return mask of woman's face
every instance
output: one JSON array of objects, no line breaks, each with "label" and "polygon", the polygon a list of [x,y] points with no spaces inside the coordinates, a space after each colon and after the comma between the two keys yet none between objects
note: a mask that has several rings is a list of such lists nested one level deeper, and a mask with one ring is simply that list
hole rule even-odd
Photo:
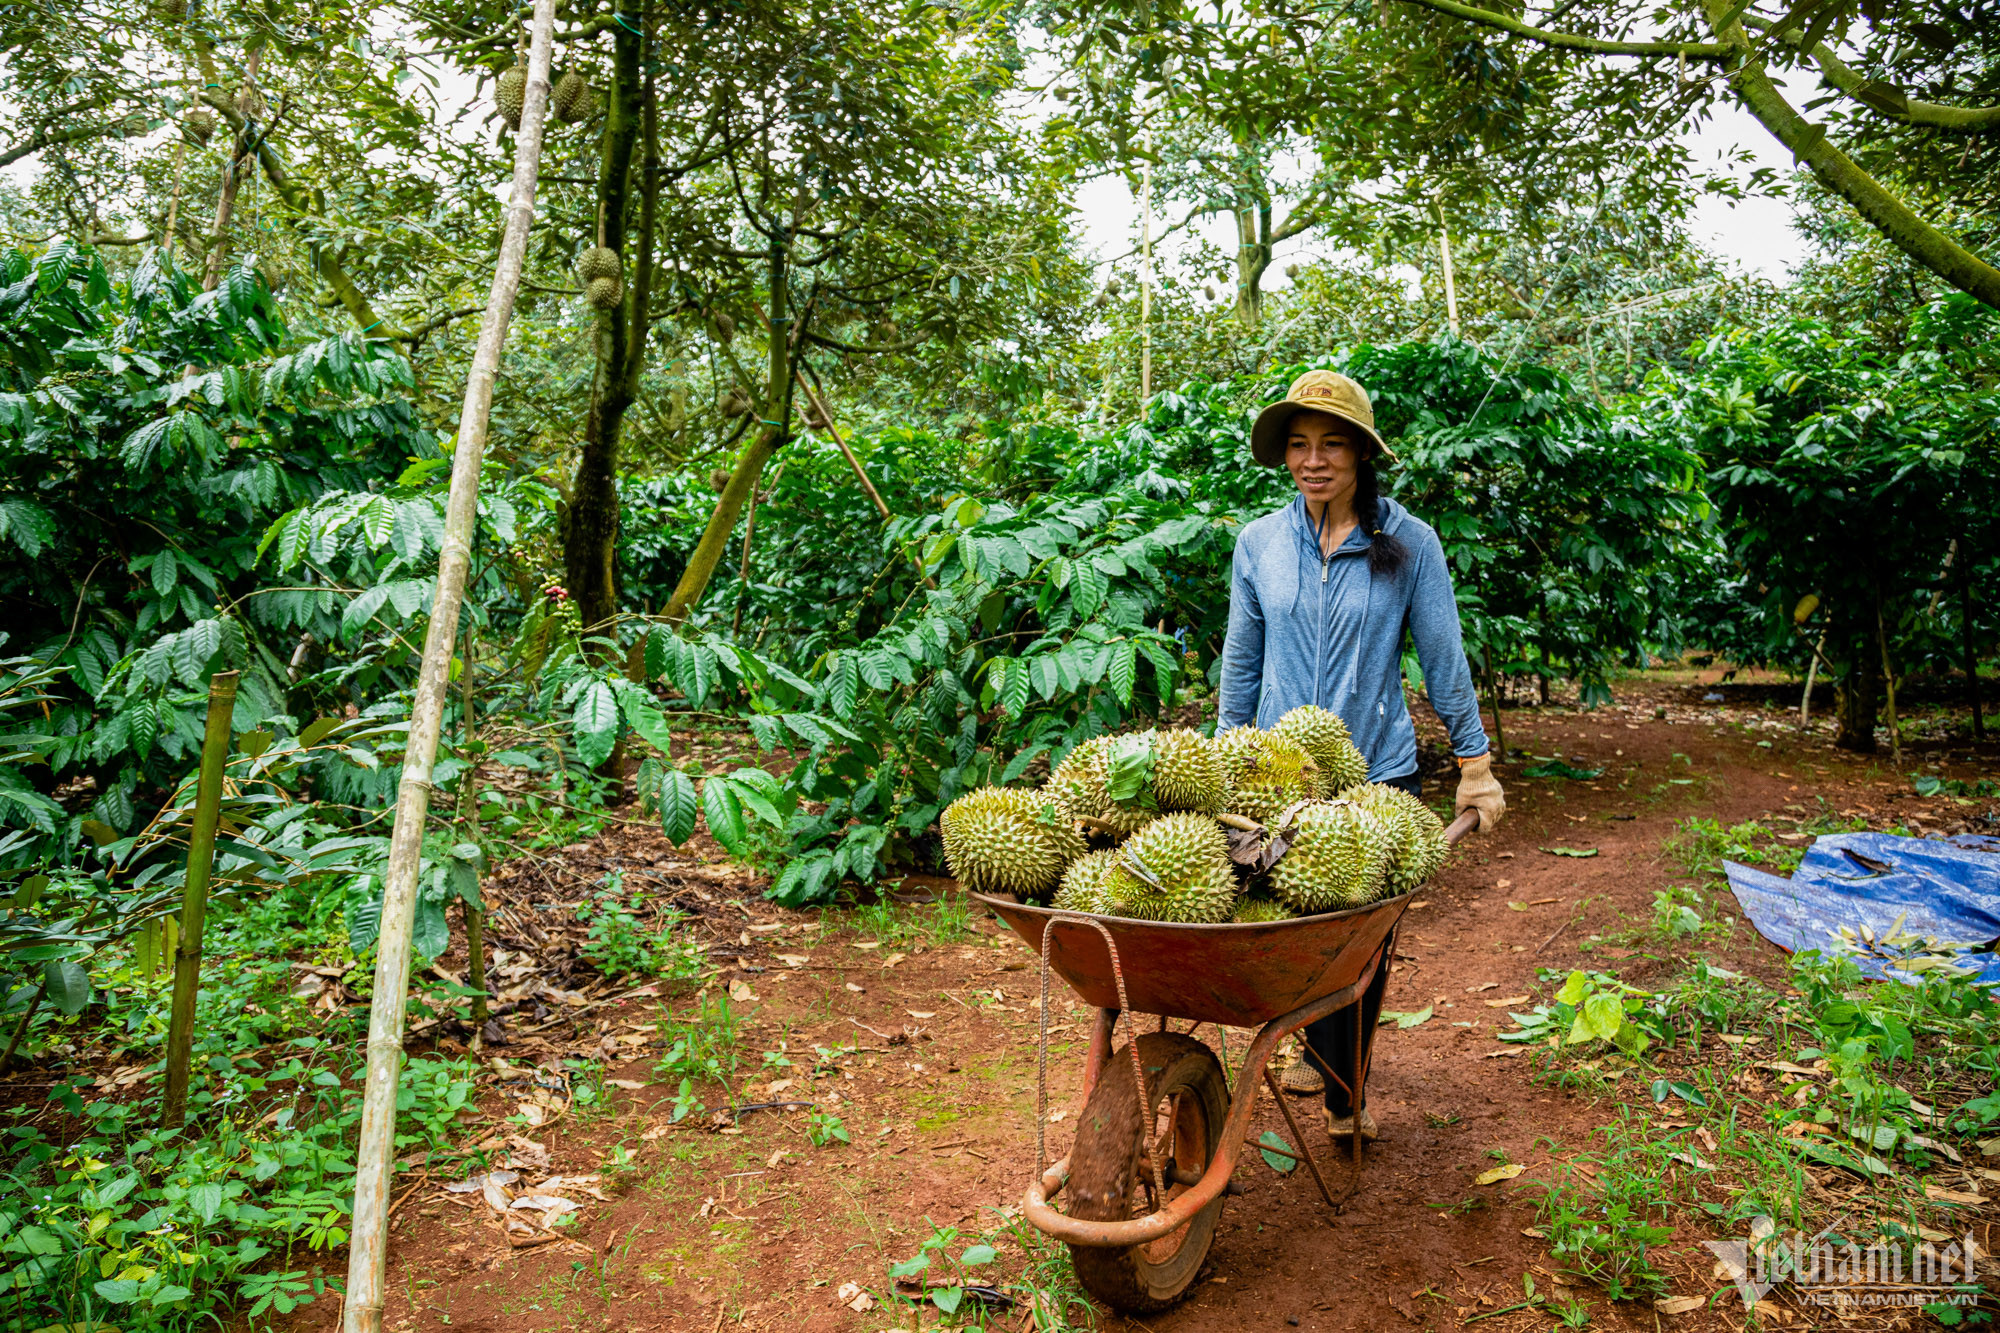
[{"label": "woman's face", "polygon": [[1355,486],[1357,466],[1361,456],[1358,431],[1346,421],[1327,413],[1308,409],[1295,413],[1289,423],[1286,462],[1298,488],[1310,504],[1319,506],[1349,491]]}]

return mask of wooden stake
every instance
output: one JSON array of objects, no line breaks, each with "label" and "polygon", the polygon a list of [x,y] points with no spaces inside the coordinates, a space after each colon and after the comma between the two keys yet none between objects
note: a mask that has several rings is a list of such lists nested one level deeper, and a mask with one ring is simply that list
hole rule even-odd
[{"label": "wooden stake", "polygon": [[883,521],[888,522],[893,515],[837,426],[830,410],[813,385],[795,366],[798,386],[804,389],[817,416],[826,423],[825,430],[840,450]]},{"label": "wooden stake", "polygon": [[1459,334],[1459,322],[1455,291],[1454,270],[1448,232],[1440,209],[1438,213],[1440,224],[1440,245],[1443,278],[1446,300],[1448,326],[1455,337]]},{"label": "wooden stake", "polygon": [[387,869],[370,1014],[363,1107],[357,1154],[348,1279],[342,1317],[344,1333],[380,1333],[383,1313],[397,1092],[402,1058],[413,921],[427,807],[476,520],[478,487],[499,362],[519,287],[531,223],[549,96],[554,0],[535,0],[529,73],[504,234],[461,409],[435,594],[411,715]]},{"label": "wooden stake", "polygon": [[1876,605],[1878,640],[1885,679],[1887,720],[1891,735],[1892,767],[1900,769],[1900,731],[1895,698],[1895,680],[1887,642],[1885,626],[1878,594]]},{"label": "wooden stake", "polygon": [[231,745],[231,722],[239,678],[238,672],[222,672],[212,676],[185,880],[178,947],[176,954],[166,1055],[166,1079],[162,1112],[162,1126],[175,1130],[183,1125],[190,1075],[192,1032],[198,995],[204,918],[218,826],[225,765]]},{"label": "wooden stake", "polygon": [[[479,993],[473,999],[472,1014],[475,1025],[482,1025],[489,1019],[483,934],[484,906],[479,902],[465,901],[464,909],[468,957],[468,984]],[[462,653],[461,696],[464,743],[469,753],[476,740],[474,640],[469,635]],[[475,755],[461,781],[460,818],[465,827],[465,840],[479,846],[479,817],[477,783],[480,765]]]},{"label": "wooden stake", "polygon": [[1820,654],[1823,650],[1826,635],[1823,631],[1809,661],[1809,669],[1802,696],[1800,711],[1800,725],[1802,729],[1809,727],[1810,703],[1820,659]]},{"label": "wooden stake", "polygon": [[1153,278],[1151,245],[1152,199],[1152,180],[1151,161],[1152,141],[1150,130],[1145,137],[1146,158],[1142,170],[1142,234],[1141,315],[1142,351],[1141,378],[1141,406],[1142,412],[1151,399],[1150,296]]}]

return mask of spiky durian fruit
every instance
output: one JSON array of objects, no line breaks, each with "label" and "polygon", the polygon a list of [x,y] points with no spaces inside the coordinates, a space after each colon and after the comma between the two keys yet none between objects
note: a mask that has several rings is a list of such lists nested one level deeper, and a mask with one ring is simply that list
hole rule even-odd
[{"label": "spiky durian fruit", "polygon": [[1317,768],[1308,752],[1294,740],[1250,727],[1239,727],[1223,732],[1215,741],[1223,756],[1230,793],[1224,810],[1267,824],[1294,803],[1317,795]]},{"label": "spiky durian fruit", "polygon": [[601,278],[622,276],[622,263],[618,252],[608,246],[594,245],[582,250],[576,262],[576,273],[580,280],[586,283]]},{"label": "spiky durian fruit", "polygon": [[1113,836],[1123,838],[1143,827],[1155,817],[1156,811],[1112,801],[1106,786],[1111,748],[1116,737],[1100,736],[1082,742],[1070,751],[1052,773],[1046,789],[1071,817],[1096,820],[1105,825]]},{"label": "spiky durian fruit", "polygon": [[587,119],[595,109],[595,99],[588,83],[577,71],[572,70],[564,73],[554,86],[551,97],[551,107],[556,117],[565,124],[575,124]]},{"label": "spiky durian fruit", "polygon": [[497,110],[509,128],[518,131],[524,106],[529,71],[525,66],[517,63],[500,74],[496,83],[494,99]]},{"label": "spiky durian fruit", "polygon": [[1116,851],[1098,851],[1079,856],[1064,872],[1051,905],[1058,910],[1092,913],[1105,912],[1103,884],[1117,855]]},{"label": "spiky durian fruit", "polygon": [[1189,812],[1175,812],[1158,817],[1127,839],[1115,852],[1102,887],[1106,914],[1150,920],[1211,923],[1229,920],[1235,908],[1236,888],[1225,835],[1211,817]]},{"label": "spiky durian fruit", "polygon": [[1319,770],[1318,795],[1331,797],[1347,788],[1367,781],[1368,763],[1353,744],[1349,730],[1341,717],[1330,710],[1309,704],[1297,707],[1285,714],[1273,729],[1274,733],[1294,740],[1310,754]]},{"label": "spiky durian fruit", "polygon": [[1391,834],[1391,854],[1385,882],[1385,893],[1404,893],[1419,886],[1438,870],[1449,850],[1441,820],[1419,798],[1401,788],[1383,784],[1368,784],[1352,788],[1346,795],[1374,814]]},{"label": "spiky durian fruit", "polygon": [[182,124],[189,138],[198,146],[205,146],[210,140],[215,130],[215,119],[213,113],[203,108],[195,108],[186,112],[182,118]]},{"label": "spiky durian fruit", "polygon": [[1224,761],[1213,742],[1191,729],[1176,728],[1157,732],[1154,736],[1152,787],[1156,803],[1162,811],[1181,810],[1210,814],[1220,811],[1228,798],[1229,788]]},{"label": "spiky durian fruit", "polygon": [[1232,920],[1237,923],[1266,923],[1292,919],[1299,915],[1294,909],[1283,903],[1260,897],[1246,897],[1238,903]]},{"label": "spiky durian fruit", "polygon": [[1358,801],[1313,801],[1297,812],[1285,831],[1289,846],[1270,873],[1273,895],[1305,914],[1359,906],[1374,898],[1383,882],[1389,863],[1390,835],[1379,819]]},{"label": "spiky durian fruit", "polygon": [[622,301],[623,291],[621,278],[615,275],[590,280],[585,287],[586,301],[597,310],[614,310]]},{"label": "spiky durian fruit", "polygon": [[982,891],[998,890],[1026,897],[1042,896],[1054,887],[1068,865],[1084,852],[1084,844],[1068,818],[1045,795],[1024,789],[987,787],[973,791],[952,802],[941,815],[939,825],[948,862],[954,876],[969,888]]}]

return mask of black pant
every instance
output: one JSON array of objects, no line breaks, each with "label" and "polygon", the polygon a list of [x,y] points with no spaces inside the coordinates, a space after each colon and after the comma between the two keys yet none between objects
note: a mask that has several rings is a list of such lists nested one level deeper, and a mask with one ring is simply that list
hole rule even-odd
[{"label": "black pant", "polygon": [[[1358,1056],[1366,1061],[1383,1001],[1392,960],[1384,958],[1381,969],[1356,1005],[1341,1009],[1307,1026],[1302,1034],[1311,1051],[1307,1062],[1324,1076],[1329,1068],[1343,1080],[1353,1081]],[[1354,1114],[1350,1096],[1333,1078],[1325,1078],[1325,1105],[1336,1118]],[[1421,797],[1419,774],[1413,773],[1384,781],[1383,785],[1394,786]],[[1360,1009],[1360,1031],[1357,1045],[1356,1008]]]}]

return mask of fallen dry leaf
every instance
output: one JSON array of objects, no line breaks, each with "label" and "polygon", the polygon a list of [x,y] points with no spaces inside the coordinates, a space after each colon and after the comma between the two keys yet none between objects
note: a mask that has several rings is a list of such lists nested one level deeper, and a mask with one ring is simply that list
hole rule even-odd
[{"label": "fallen dry leaf", "polygon": [[1498,988],[1501,983],[1493,982],[1486,982],[1466,987],[1467,993],[1477,993]]},{"label": "fallen dry leaf", "polygon": [[1482,1186],[1495,1184],[1501,1181],[1517,1178],[1525,1171],[1525,1165],[1520,1163],[1509,1163],[1488,1170],[1479,1174],[1475,1179],[1475,1183]]},{"label": "fallen dry leaf", "polygon": [[810,961],[810,955],[779,954],[775,956],[789,968],[800,968]]},{"label": "fallen dry leaf", "polygon": [[606,1085],[626,1090],[641,1090],[650,1085],[641,1080],[623,1079],[606,1079]]},{"label": "fallen dry leaf", "polygon": [[848,1308],[858,1313],[865,1313],[875,1308],[875,1300],[855,1283],[849,1282],[842,1285],[836,1293],[836,1298]]},{"label": "fallen dry leaf", "polygon": [[513,1200],[511,1205],[512,1209],[538,1211],[542,1213],[545,1221],[578,1209],[578,1205],[572,1200],[549,1194],[533,1194],[522,1196]]},{"label": "fallen dry leaf", "polygon": [[753,989],[747,981],[739,980],[730,984],[728,991],[729,997],[732,1001],[743,1002],[754,1002],[758,998]]},{"label": "fallen dry leaf", "polygon": [[928,1019],[936,1017],[935,1011],[919,1011],[911,1009],[906,1011],[910,1016],[919,1019]]},{"label": "fallen dry leaf", "polygon": [[906,960],[907,954],[898,952],[890,954],[883,961],[882,966],[885,970],[893,967]]},{"label": "fallen dry leaf", "polygon": [[1495,890],[1504,890],[1512,886],[1512,882],[1510,878],[1499,878],[1495,885]]},{"label": "fallen dry leaf", "polygon": [[1662,1314],[1675,1315],[1689,1312],[1703,1307],[1707,1302],[1707,1298],[1700,1296],[1676,1296],[1657,1299],[1654,1303],[1655,1310]]},{"label": "fallen dry leaf", "polygon": [[529,1127],[540,1127],[547,1121],[547,1109],[536,1102],[520,1102],[518,1106],[518,1114],[523,1117]]},{"label": "fallen dry leaf", "polygon": [[1488,999],[1483,1002],[1486,1007],[1503,1008],[1519,1004],[1525,1004],[1530,998],[1527,994],[1522,995],[1495,999]]},{"label": "fallen dry leaf", "polygon": [[1489,1051],[1482,1058],[1490,1059],[1495,1058],[1510,1058],[1520,1056],[1521,1050],[1512,1048]]},{"label": "fallen dry leaf", "polygon": [[1924,1192],[1926,1197],[1937,1202],[1973,1205],[1987,1203],[1986,1196],[1974,1192],[1953,1190],[1931,1183],[1925,1183]]},{"label": "fallen dry leaf", "polygon": [[1511,910],[1519,912],[1526,912],[1529,908],[1529,904],[1521,901],[1507,901],[1506,906]]}]

